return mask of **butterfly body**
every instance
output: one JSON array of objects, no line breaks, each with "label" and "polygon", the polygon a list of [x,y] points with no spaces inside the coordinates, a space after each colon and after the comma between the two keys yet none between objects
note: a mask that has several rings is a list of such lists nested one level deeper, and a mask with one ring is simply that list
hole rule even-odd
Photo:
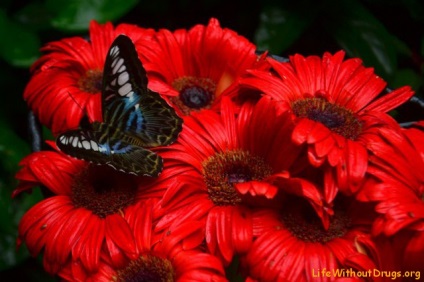
[{"label": "butterfly body", "polygon": [[102,97],[103,122],[95,122],[76,130],[71,130],[59,135],[56,142],[59,148],[68,155],[102,165],[108,165],[116,169],[130,174],[156,176],[161,172],[163,166],[161,157],[146,148],[167,145],[174,142],[182,128],[182,119],[178,117],[173,109],[156,93],[148,89],[146,73],[138,58],[134,45],[128,37],[121,35],[112,43],[106,59],[103,76]]}]

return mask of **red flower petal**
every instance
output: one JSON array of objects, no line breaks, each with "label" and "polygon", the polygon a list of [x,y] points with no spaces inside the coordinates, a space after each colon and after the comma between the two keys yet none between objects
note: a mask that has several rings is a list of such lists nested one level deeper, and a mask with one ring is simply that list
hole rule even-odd
[{"label": "red flower petal", "polygon": [[[81,169],[83,162],[74,160],[59,153],[53,152],[42,151],[40,152],[33,153],[25,158],[20,164],[26,166],[16,176],[20,182],[20,186],[27,187],[29,179],[30,184],[41,184],[47,187],[55,194],[69,194],[74,175]],[[18,187],[21,191],[24,187]]]},{"label": "red flower petal", "polygon": [[85,224],[79,240],[76,243],[74,247],[72,252],[72,256],[74,260],[79,259],[84,267],[90,272],[94,272],[98,269],[101,246],[103,242],[105,235],[105,224],[104,220],[93,214],[91,214],[85,218],[84,224]]},{"label": "red flower petal", "polygon": [[125,218],[128,224],[132,228],[135,240],[137,247],[136,249],[140,252],[142,252],[150,249],[152,242],[151,233],[152,227],[153,209],[154,201],[140,201],[134,205],[127,208],[125,212]]},{"label": "red flower petal", "polygon": [[[86,221],[81,219],[85,219],[89,211],[82,209],[71,209],[68,213],[66,222],[68,224],[61,224],[59,220],[56,224],[58,229],[55,235],[50,238],[46,243],[45,253],[44,256],[49,259],[50,262],[54,262],[60,265],[58,266],[63,266],[69,258],[73,248],[78,240],[80,240],[80,236],[83,228],[85,228]],[[65,215],[61,215],[62,221],[64,217],[65,219]],[[53,273],[55,273],[60,269],[58,269]]]},{"label": "red flower petal", "polygon": [[384,88],[386,84],[383,80],[375,75],[373,69],[369,68],[364,68],[362,67],[357,69],[355,73],[346,84],[343,90],[343,96],[338,96],[344,100],[336,101],[354,112],[358,112],[381,92]]},{"label": "red flower petal", "polygon": [[202,240],[198,240],[199,231],[202,231],[203,223],[196,221],[185,221],[177,226],[166,231],[164,238],[161,238],[161,243],[158,247],[161,252],[169,254],[172,257],[177,254],[181,250],[178,245],[184,241],[189,241],[194,238],[196,243],[199,245],[194,246],[188,242],[185,243],[185,247],[186,246],[198,247],[203,240],[204,237],[202,235]]},{"label": "red flower petal", "polygon": [[19,237],[25,241],[30,252],[33,256],[37,255],[45,245],[49,238],[55,235],[58,227],[57,222],[61,220],[61,216],[67,214],[74,209],[70,204],[69,198],[64,196],[54,196],[39,203],[32,207],[22,218],[19,225]]},{"label": "red flower petal", "polygon": [[368,154],[365,148],[361,144],[351,141],[347,141],[347,153],[350,155],[343,159],[348,161],[348,163],[343,163],[338,164],[337,169],[337,182],[345,193],[351,194],[356,193],[360,187],[364,178],[365,173],[367,169],[368,158]]},{"label": "red flower petal", "polygon": [[102,25],[93,20],[90,23],[89,32],[90,30],[90,38],[92,49],[93,56],[95,61],[101,70],[105,59],[110,46],[115,37],[113,25],[109,22]]},{"label": "red flower petal", "polygon": [[206,242],[211,253],[216,255],[222,258],[226,264],[230,263],[234,254],[232,240],[232,208],[234,207],[216,207],[210,211],[208,215],[208,219],[206,225]]},{"label": "red flower petal", "polygon": [[412,90],[410,86],[404,86],[389,93],[383,96],[366,107],[366,111],[370,111],[387,112],[397,107],[407,101],[414,95],[414,91]]},{"label": "red flower petal", "polygon": [[105,223],[106,240],[109,240],[115,243],[119,248],[123,250],[128,257],[134,259],[137,255],[133,233],[128,224],[122,216],[118,214],[110,214],[105,219]]},{"label": "red flower petal", "polygon": [[[310,146],[308,149],[307,153],[309,161],[310,164],[315,167],[319,167],[323,165],[326,162],[327,156],[321,157],[318,156],[315,150],[315,147]],[[330,146],[331,150],[335,150],[337,149],[333,147],[331,148]]]},{"label": "red flower petal", "polygon": [[317,122],[315,122],[314,126],[308,135],[307,138],[306,142],[309,144],[312,144],[317,143],[325,139],[329,139],[327,138],[330,137],[331,131],[321,123]]},{"label": "red flower petal", "polygon": [[[124,252],[115,244],[115,242],[106,238],[106,255],[104,255],[108,257],[108,260],[112,266],[119,269],[125,267],[127,263],[128,259]],[[136,258],[135,255],[134,258]]]},{"label": "red flower petal", "polygon": [[278,191],[278,188],[275,186],[266,182],[254,181],[248,181],[250,182],[238,183],[235,185],[235,189],[244,195],[248,193],[252,196],[264,196],[268,199],[270,199],[274,198]]},{"label": "red flower petal", "polygon": [[233,233],[233,237],[232,239],[235,251],[238,253],[244,253],[248,251],[253,241],[252,215],[249,209],[241,207],[233,210],[233,229],[237,231]]},{"label": "red flower petal", "polygon": [[328,167],[326,167],[324,171],[324,194],[325,202],[328,203],[333,203],[333,201],[337,195],[339,188],[336,182],[336,176],[334,175],[335,171]]},{"label": "red flower petal", "polygon": [[177,275],[181,281],[207,281],[211,279],[214,281],[227,281],[221,277],[225,275],[224,268],[217,258],[212,256],[208,254],[204,254],[193,252],[180,252],[175,258],[174,265],[176,270],[178,270]]},{"label": "red flower petal", "polygon": [[297,74],[298,79],[302,82],[302,88],[299,93],[300,94],[309,93],[307,94],[312,94],[318,89],[322,89],[323,87],[321,79],[322,77],[321,59],[316,56],[311,56],[305,59],[303,56],[296,54],[290,58],[291,62],[292,62],[294,67]]},{"label": "red flower petal", "polygon": [[299,144],[299,145],[305,142],[310,134],[310,133],[314,128],[316,124],[316,122],[305,118],[301,119],[300,119],[293,131],[292,135],[292,139],[295,144]]}]

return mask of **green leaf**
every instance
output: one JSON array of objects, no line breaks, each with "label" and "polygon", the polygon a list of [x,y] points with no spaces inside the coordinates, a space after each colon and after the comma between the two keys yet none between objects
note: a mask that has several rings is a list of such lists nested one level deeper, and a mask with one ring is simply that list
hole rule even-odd
[{"label": "green leaf", "polygon": [[390,84],[391,89],[392,88],[396,88],[407,85],[411,86],[415,90],[419,89],[423,85],[423,81],[421,76],[413,70],[411,69],[400,69],[396,71],[396,72],[393,79]]},{"label": "green leaf", "polygon": [[[315,17],[317,9],[310,7],[306,10],[299,5],[283,7],[279,7],[275,6],[265,6],[260,15],[260,22],[255,34],[255,41],[258,47],[258,50],[267,50],[274,54],[280,54],[295,42],[299,38]],[[308,6],[312,5],[310,2]]]},{"label": "green leaf", "polygon": [[0,234],[1,232],[0,241],[0,253],[2,254],[0,257],[0,270],[8,268],[28,257],[29,255],[26,248],[22,248],[16,249],[16,241],[18,233],[18,224],[24,213],[27,210],[42,198],[41,193],[37,191],[27,197],[17,200],[11,199],[11,193],[14,187],[11,185],[7,185],[0,179]]},{"label": "green leaf", "polygon": [[11,172],[17,172],[18,164],[23,157],[30,153],[30,150],[28,144],[18,137],[4,121],[0,119],[0,164],[2,168],[6,171]]},{"label": "green leaf", "polygon": [[27,249],[23,247],[16,249],[16,241],[18,233],[18,225],[24,213],[43,198],[39,189],[34,189],[34,192],[30,194],[26,194],[16,199],[11,199],[11,193],[16,185],[12,185],[11,183],[7,184],[2,180],[0,180],[0,255],[0,270],[3,270],[15,265],[20,262],[29,257]]},{"label": "green leaf", "polygon": [[0,57],[1,57],[10,64],[17,67],[28,67],[39,57],[40,41],[36,33],[25,28],[25,26],[17,24],[9,19],[4,11],[0,10],[0,38],[4,39],[0,45]]},{"label": "green leaf", "polygon": [[13,17],[16,21],[24,25],[32,30],[42,30],[50,28],[50,23],[52,15],[47,9],[43,3],[35,2],[31,2],[18,11]]},{"label": "green leaf", "polygon": [[42,139],[45,140],[55,140],[55,137],[50,129],[45,126],[42,126],[41,130],[42,135]]},{"label": "green leaf", "polygon": [[331,32],[343,49],[345,49],[349,56],[359,57],[363,60],[365,65],[374,67],[377,74],[387,79],[394,74],[397,64],[396,49],[394,45],[394,36],[389,33],[386,29],[359,1],[351,0],[345,0],[343,1],[328,1],[327,13],[328,13],[326,24],[327,29]]},{"label": "green leaf", "polygon": [[412,57],[413,55],[413,53],[410,47],[405,42],[394,36],[392,36],[392,43],[396,53],[399,55],[402,55],[406,57]]},{"label": "green leaf", "polygon": [[238,256],[234,256],[232,261],[229,266],[227,266],[225,270],[227,279],[232,282],[240,282],[244,281],[240,273],[239,268],[240,261]]},{"label": "green leaf", "polygon": [[40,191],[36,189],[31,195],[23,195],[15,199],[11,198],[12,191],[16,188],[17,182],[14,176],[18,170],[18,164],[24,156],[30,153],[28,146],[22,139],[18,137],[4,121],[0,119],[0,235],[0,270],[8,268],[28,257],[28,253],[25,248],[20,248],[17,252],[16,247],[16,241],[18,224],[24,213],[27,210],[42,198]]},{"label": "green leaf", "polygon": [[0,276],[2,279],[2,281],[14,281],[37,282],[53,282],[58,280],[54,277],[48,274],[43,268],[42,256],[40,254],[36,259],[31,257],[21,262],[15,266],[4,271],[0,271]]},{"label": "green leaf", "polygon": [[52,18],[51,23],[54,27],[64,31],[84,31],[88,29],[90,21],[94,19],[100,22],[112,21],[122,16],[126,13],[138,3],[138,0],[128,0],[124,1],[118,0],[87,0],[83,1],[75,0],[46,0],[46,6],[55,16]]}]

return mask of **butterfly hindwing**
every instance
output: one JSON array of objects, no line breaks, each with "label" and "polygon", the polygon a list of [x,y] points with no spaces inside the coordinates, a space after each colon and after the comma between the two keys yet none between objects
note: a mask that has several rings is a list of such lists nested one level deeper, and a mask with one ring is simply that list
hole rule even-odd
[{"label": "butterfly hindwing", "polygon": [[124,141],[120,139],[104,135],[104,132],[80,129],[65,132],[59,136],[56,143],[59,149],[76,158],[86,160],[96,164],[107,165],[127,173],[138,175],[142,175],[157,176],[162,169],[162,160],[158,155],[151,151]]},{"label": "butterfly hindwing", "polygon": [[105,64],[103,79],[103,90],[102,94],[104,123],[112,124],[128,134],[136,136],[142,140],[146,146],[150,147],[170,144],[175,141],[182,126],[182,121],[171,107],[160,97],[158,93],[152,91],[147,88],[147,81],[146,72],[139,59],[134,45],[130,39],[123,35],[119,35],[110,48]]}]

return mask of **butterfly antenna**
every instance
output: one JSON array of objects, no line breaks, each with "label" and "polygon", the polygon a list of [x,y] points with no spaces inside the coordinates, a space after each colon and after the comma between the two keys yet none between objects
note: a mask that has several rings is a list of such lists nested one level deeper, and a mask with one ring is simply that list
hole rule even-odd
[{"label": "butterfly antenna", "polygon": [[71,93],[69,91],[67,92],[68,94],[71,98],[78,106],[81,110],[83,110],[82,106],[81,106],[75,98],[76,97],[73,97]]},{"label": "butterfly antenna", "polygon": [[[81,110],[82,111],[84,111],[83,107],[81,106],[72,94],[68,91],[68,94],[75,103]],[[89,115],[85,115],[88,119],[89,122],[92,123],[93,123],[93,120],[90,119],[91,118],[87,116]]]}]

